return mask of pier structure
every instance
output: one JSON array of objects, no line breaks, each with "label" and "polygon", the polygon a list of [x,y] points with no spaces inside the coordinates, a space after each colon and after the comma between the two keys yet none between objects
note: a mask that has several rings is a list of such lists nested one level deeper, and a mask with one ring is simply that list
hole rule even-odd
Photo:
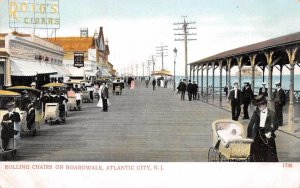
[{"label": "pier structure", "polygon": [[[256,86],[255,77],[255,70],[258,66],[262,71],[263,81],[267,82],[269,106],[273,109],[273,98],[272,94],[274,86],[274,81],[273,76],[276,68],[279,72],[281,84],[282,80],[283,69],[286,68],[289,73],[289,85],[287,90],[284,90],[287,96],[288,103],[288,107],[287,111],[288,117],[286,122],[287,128],[290,133],[294,133],[300,130],[300,127],[295,124],[295,96],[299,96],[299,91],[295,91],[294,86],[294,76],[295,68],[300,66],[300,32],[288,35],[241,47],[223,52],[197,61],[190,63],[190,80],[197,80],[200,90],[199,96],[201,100],[208,102],[210,97],[212,99],[212,103],[216,105],[223,106],[223,89],[225,85],[222,84],[222,75],[225,73],[226,84],[229,89],[233,84],[231,81],[232,70],[237,68],[238,81],[240,89],[242,84],[242,67],[251,67],[251,82],[250,82],[253,92]],[[212,75],[211,87],[209,87],[208,75]],[[215,77],[216,75],[220,76],[219,83],[215,83]],[[199,72],[201,72],[201,82],[199,85]],[[202,84],[205,78],[206,80],[206,86]],[[218,84],[219,86],[218,91],[214,90]],[[218,93],[219,99],[215,98]],[[197,74],[197,78],[195,78],[195,71]],[[206,75],[204,79],[204,71]]]}]

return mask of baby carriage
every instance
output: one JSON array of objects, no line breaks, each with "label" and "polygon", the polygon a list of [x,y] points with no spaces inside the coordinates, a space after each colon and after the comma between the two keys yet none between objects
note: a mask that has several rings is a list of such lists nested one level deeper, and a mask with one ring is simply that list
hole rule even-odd
[{"label": "baby carriage", "polygon": [[236,121],[225,119],[217,120],[212,123],[213,147],[209,148],[208,157],[208,162],[223,161],[249,161],[250,157],[250,146],[254,139],[249,139],[245,138],[244,133],[244,128],[242,124]]}]

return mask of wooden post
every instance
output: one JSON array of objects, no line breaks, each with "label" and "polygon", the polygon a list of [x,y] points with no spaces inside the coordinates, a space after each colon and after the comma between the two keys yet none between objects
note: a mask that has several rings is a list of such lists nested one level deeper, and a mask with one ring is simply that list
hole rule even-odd
[{"label": "wooden post", "polygon": [[286,49],[286,51],[288,55],[290,67],[290,75],[289,92],[289,99],[288,116],[288,128],[291,133],[295,133],[298,129],[298,127],[295,127],[295,116],[294,91],[294,75],[295,59],[296,53],[298,49],[297,46],[296,48],[290,49]]},{"label": "wooden post", "polygon": [[222,65],[222,61],[219,61],[220,75],[220,84],[219,82],[220,88],[220,92],[219,90],[220,94],[220,98],[219,96],[220,104],[218,105],[222,106],[222,69],[223,69]]},{"label": "wooden post", "polygon": [[212,102],[214,105],[214,97],[215,91],[214,93],[215,89],[214,90],[215,85],[214,83],[215,81],[215,62],[212,62]]}]

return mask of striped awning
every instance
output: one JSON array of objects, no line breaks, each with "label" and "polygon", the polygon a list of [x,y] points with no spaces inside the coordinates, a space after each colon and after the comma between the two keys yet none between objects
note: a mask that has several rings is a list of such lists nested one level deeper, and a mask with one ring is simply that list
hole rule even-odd
[{"label": "striped awning", "polygon": [[11,58],[11,75],[14,76],[35,76],[38,74],[54,74],[58,72],[57,70],[53,68],[50,64],[47,64],[43,62],[31,61],[20,59]]}]

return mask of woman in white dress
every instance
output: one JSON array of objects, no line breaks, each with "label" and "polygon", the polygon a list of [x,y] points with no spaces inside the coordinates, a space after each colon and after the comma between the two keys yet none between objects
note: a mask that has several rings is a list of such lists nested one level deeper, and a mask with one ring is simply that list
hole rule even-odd
[{"label": "woman in white dress", "polygon": [[99,89],[99,100],[97,104],[97,107],[102,108],[103,108],[103,104],[101,96],[101,92],[103,88],[104,86],[105,88],[105,83],[102,83],[102,84]]}]

